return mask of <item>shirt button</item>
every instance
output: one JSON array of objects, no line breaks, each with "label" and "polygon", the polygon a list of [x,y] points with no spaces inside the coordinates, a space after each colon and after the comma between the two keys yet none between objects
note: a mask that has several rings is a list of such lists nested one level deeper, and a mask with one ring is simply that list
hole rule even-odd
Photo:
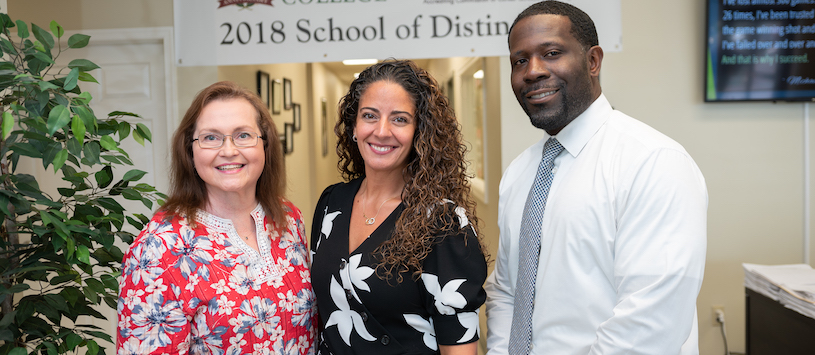
[{"label": "shirt button", "polygon": [[341,260],[340,266],[340,270],[342,270],[346,267],[347,263],[345,259]]},{"label": "shirt button", "polygon": [[360,315],[363,321],[363,322],[367,322],[368,318],[368,317],[367,313],[363,312],[362,311]]},{"label": "shirt button", "polygon": [[389,344],[390,340],[388,335],[384,335],[380,340],[381,344],[387,346]]},{"label": "shirt button", "polygon": [[350,290],[345,290],[346,296],[348,300],[350,300],[354,298],[353,295]]}]

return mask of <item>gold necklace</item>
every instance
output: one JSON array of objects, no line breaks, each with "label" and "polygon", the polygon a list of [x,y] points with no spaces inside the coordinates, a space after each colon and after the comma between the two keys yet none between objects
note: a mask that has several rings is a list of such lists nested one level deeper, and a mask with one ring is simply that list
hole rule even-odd
[{"label": "gold necklace", "polygon": [[374,217],[367,217],[365,210],[367,195],[367,181],[366,183],[366,188],[364,196],[363,194],[362,205],[362,213],[365,220],[365,224],[368,225],[372,225],[376,222],[376,218],[384,205],[387,202],[400,196],[395,196],[387,199],[382,202],[377,210],[377,211]]}]

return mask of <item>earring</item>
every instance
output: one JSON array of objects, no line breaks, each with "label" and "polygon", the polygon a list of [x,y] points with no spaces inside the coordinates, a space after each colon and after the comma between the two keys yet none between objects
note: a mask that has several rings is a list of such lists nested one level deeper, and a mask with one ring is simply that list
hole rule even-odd
[{"label": "earring", "polygon": [[355,133],[352,135],[352,140],[355,142],[357,142],[357,137]]}]

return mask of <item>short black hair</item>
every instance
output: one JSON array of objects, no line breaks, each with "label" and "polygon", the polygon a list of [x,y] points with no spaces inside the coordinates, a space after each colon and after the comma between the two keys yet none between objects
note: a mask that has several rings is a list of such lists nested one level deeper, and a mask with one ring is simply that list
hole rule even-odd
[{"label": "short black hair", "polygon": [[548,0],[539,2],[528,7],[517,16],[509,30],[510,35],[513,28],[520,20],[531,16],[547,14],[565,16],[571,21],[571,32],[585,50],[595,46],[599,45],[598,35],[593,21],[586,13],[573,5],[558,1],[552,0]]}]

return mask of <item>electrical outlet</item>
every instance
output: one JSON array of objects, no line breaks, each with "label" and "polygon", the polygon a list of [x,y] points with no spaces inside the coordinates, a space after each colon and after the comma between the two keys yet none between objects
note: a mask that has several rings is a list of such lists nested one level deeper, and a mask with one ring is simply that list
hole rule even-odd
[{"label": "electrical outlet", "polygon": [[724,306],[720,305],[713,305],[711,311],[712,326],[720,326],[720,322],[718,320],[718,315],[720,311],[723,316],[724,314],[724,310],[725,310]]}]

